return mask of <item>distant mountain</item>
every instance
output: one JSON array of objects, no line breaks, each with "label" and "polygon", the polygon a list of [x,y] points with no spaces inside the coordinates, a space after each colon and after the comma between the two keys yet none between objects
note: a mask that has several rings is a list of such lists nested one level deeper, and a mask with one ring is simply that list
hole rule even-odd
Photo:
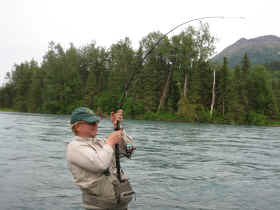
[{"label": "distant mountain", "polygon": [[230,67],[234,67],[235,65],[240,64],[245,52],[247,52],[251,64],[263,64],[269,62],[276,61],[280,61],[280,38],[276,36],[272,35],[265,36],[261,36],[253,39],[248,39],[242,38],[233,44],[226,48],[221,52],[212,58],[213,62],[222,63],[224,57],[228,57],[228,63]]}]

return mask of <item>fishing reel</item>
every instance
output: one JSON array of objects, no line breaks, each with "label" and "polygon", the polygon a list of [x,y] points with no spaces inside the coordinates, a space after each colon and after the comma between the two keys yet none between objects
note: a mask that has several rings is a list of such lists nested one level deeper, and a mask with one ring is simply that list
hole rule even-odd
[{"label": "fishing reel", "polygon": [[122,139],[123,143],[122,141],[122,145],[121,148],[122,146],[120,153],[121,151],[121,154],[130,159],[134,151],[135,149],[136,151],[136,147],[133,146],[133,138],[126,134],[126,131],[125,133],[124,129],[121,135]]},{"label": "fishing reel", "polygon": [[137,149],[130,144],[127,144],[126,147],[126,154],[125,152],[124,156],[130,159],[134,151],[135,150]]}]

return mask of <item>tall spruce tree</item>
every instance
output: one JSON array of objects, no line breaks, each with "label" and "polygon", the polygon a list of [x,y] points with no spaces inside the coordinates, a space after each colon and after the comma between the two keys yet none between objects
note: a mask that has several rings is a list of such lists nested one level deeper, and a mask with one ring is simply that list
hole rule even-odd
[{"label": "tall spruce tree", "polygon": [[223,117],[224,117],[227,110],[228,94],[228,85],[229,81],[228,76],[228,64],[227,57],[224,57],[224,60],[223,65],[221,71],[220,91],[221,93],[220,98],[221,96],[221,112]]},{"label": "tall spruce tree", "polygon": [[243,101],[244,97],[243,92],[243,78],[241,70],[241,68],[238,64],[234,69],[233,78],[233,82],[232,87],[233,95],[231,98],[231,105],[232,109],[231,110],[232,115],[231,119],[234,120],[232,121],[238,124],[245,123],[246,112],[245,107]]},{"label": "tall spruce tree", "polygon": [[12,80],[14,84],[15,96],[13,106],[14,109],[19,111],[26,112],[28,111],[28,99],[31,81],[33,73],[34,67],[33,65],[34,61],[29,62],[26,62],[19,65],[15,65],[15,71],[12,72]]},{"label": "tall spruce tree", "polygon": [[44,87],[43,81],[44,79],[45,72],[40,68],[36,62],[30,64],[33,69],[33,74],[31,80],[30,88],[28,96],[28,103],[29,101],[28,110],[30,112],[42,112],[43,98],[42,94]]},{"label": "tall spruce tree", "polygon": [[245,112],[245,122],[248,123],[249,111],[250,110],[249,103],[249,94],[250,96],[249,89],[249,75],[250,63],[247,52],[246,54],[245,52],[243,59],[242,60],[242,67],[241,65],[242,73],[242,79],[241,92],[241,96],[242,98],[241,103],[243,104]]}]

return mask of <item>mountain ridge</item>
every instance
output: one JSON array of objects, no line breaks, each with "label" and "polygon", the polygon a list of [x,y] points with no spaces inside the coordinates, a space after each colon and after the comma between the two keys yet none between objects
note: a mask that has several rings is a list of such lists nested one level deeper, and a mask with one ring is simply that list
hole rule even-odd
[{"label": "mountain ridge", "polygon": [[246,52],[247,52],[249,59],[252,64],[263,64],[269,62],[275,61],[276,60],[280,60],[280,37],[273,35],[266,35],[250,39],[242,38],[227,47],[215,56],[211,60],[217,63],[222,63],[224,57],[228,57],[228,62],[230,67],[240,64],[243,57]]}]

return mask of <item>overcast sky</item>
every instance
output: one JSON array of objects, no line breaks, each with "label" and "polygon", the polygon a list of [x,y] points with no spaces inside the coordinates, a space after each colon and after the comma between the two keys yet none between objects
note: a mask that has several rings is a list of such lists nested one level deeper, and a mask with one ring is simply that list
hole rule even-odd
[{"label": "overcast sky", "polygon": [[[279,24],[280,16],[278,0],[254,0],[256,1],[244,0],[195,0],[191,1],[185,0],[91,0],[2,0],[0,3],[0,53],[1,57],[0,68],[0,84],[3,84],[5,73],[11,71],[13,64],[31,60],[32,58],[41,63],[43,55],[47,52],[49,41],[62,44],[64,48],[69,47],[69,43],[73,43],[77,47],[83,46],[95,40],[98,46],[110,47],[110,45],[126,37],[130,38],[135,48],[138,46],[138,42],[149,33],[155,31],[159,31],[165,33],[175,26],[190,19],[208,16],[245,17],[245,20],[239,19],[209,19],[203,21],[209,23],[211,34],[215,36],[218,40],[216,44],[216,51],[219,52],[227,46],[232,44],[242,37],[249,39],[264,35],[275,35],[280,36],[280,29]],[[173,35],[179,33],[186,27],[181,27],[174,32]],[[192,25],[196,25],[193,21]]]}]

